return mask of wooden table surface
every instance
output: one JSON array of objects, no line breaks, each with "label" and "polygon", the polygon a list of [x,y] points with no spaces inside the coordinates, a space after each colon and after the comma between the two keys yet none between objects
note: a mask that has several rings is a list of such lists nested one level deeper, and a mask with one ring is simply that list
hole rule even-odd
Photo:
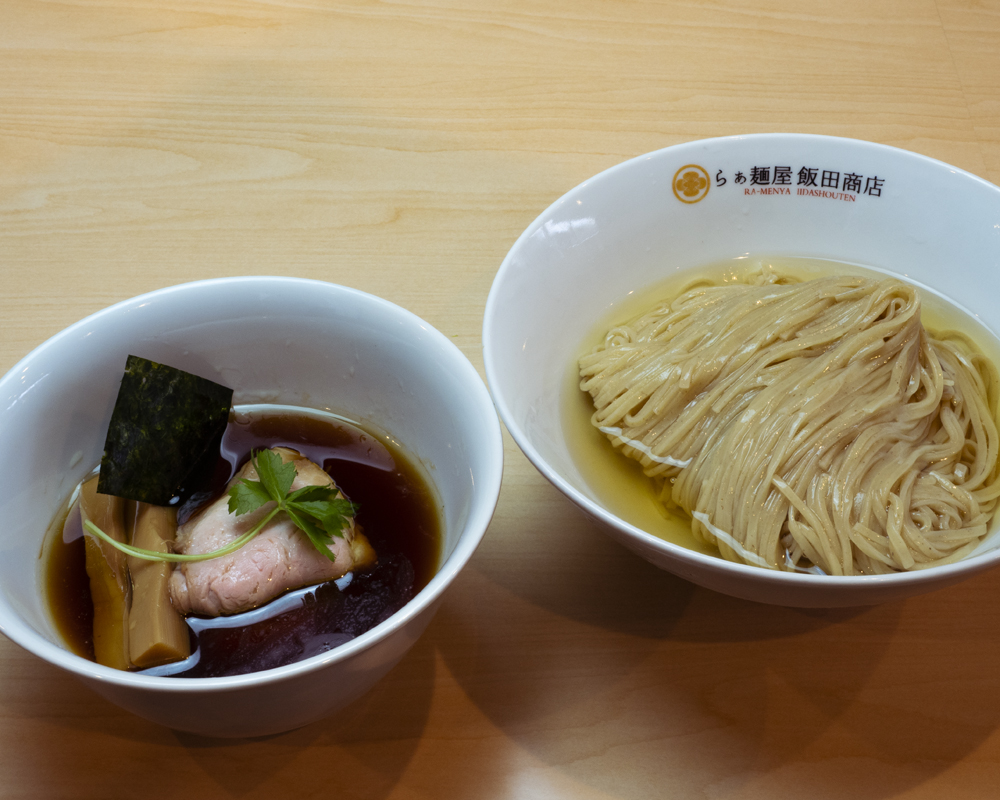
[{"label": "wooden table surface", "polygon": [[[328,280],[378,294],[415,312],[453,338],[482,373],[481,319],[494,272],[520,232],[551,202],[589,176],[635,155],[706,136],[773,131],[822,133],[873,140],[938,158],[1000,184],[1000,3],[995,0],[829,0],[747,0],[639,2],[484,0],[4,0],[0,5],[0,374],[60,329],[111,303],[166,285],[216,276],[275,274]],[[23,798],[651,798],[982,798],[1000,796],[1000,576],[995,572],[925,597],[873,608],[816,612],[754,605],[699,589],[652,567],[613,543],[541,478],[508,438],[504,485],[493,526],[422,639],[377,688],[339,715],[291,733],[253,741],[215,741],[173,732],[128,715],[0,636],[0,797]]]}]

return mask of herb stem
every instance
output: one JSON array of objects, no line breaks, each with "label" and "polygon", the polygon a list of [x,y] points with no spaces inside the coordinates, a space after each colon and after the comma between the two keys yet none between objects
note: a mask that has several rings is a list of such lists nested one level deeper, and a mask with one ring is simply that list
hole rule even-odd
[{"label": "herb stem", "polygon": [[340,495],[336,485],[308,485],[294,492],[289,491],[297,473],[294,464],[282,461],[280,456],[272,450],[264,450],[251,454],[251,462],[261,481],[252,481],[244,478],[229,489],[229,512],[238,516],[258,510],[271,501],[275,506],[249,531],[225,546],[209,553],[195,554],[166,553],[132,546],[111,538],[90,520],[83,521],[85,531],[129,556],[149,561],[170,562],[200,562],[227,555],[238,550],[250,541],[280,512],[285,513],[296,527],[303,532],[319,552],[331,561],[336,561],[336,553],[330,548],[333,537],[342,537],[358,507]]},{"label": "herb stem", "polygon": [[131,546],[118,541],[108,535],[90,520],[84,521],[83,527],[90,533],[129,556],[150,561],[175,562],[199,562],[227,555],[238,550],[254,538],[263,528],[281,509],[277,504],[262,520],[249,531],[225,546],[209,553],[195,554],[165,553]]}]

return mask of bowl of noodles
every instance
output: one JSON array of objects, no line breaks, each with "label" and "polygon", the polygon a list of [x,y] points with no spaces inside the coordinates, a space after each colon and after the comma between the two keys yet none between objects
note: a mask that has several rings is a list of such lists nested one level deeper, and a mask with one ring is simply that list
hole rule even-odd
[{"label": "bowl of noodles", "polygon": [[636,158],[589,179],[548,207],[517,240],[498,271],[487,303],[482,337],[487,378],[500,416],[525,455],[549,481],[618,541],[657,566],[707,588],[754,601],[804,607],[854,606],[887,602],[954,583],[1000,562],[998,394],[1000,355],[1000,189],[967,172],[916,154],[868,142],[812,135],[764,134],[690,142]]},{"label": "bowl of noodles", "polygon": [[[12,453],[0,502],[6,523],[0,534],[0,633],[124,709],[169,728],[214,737],[257,737],[290,730],[333,714],[372,688],[416,642],[486,532],[499,492],[502,467],[502,433],[489,394],[473,366],[448,338],[409,311],[380,298],[344,286],[286,277],[245,276],[171,286],[110,306],[68,328],[33,350],[1,380],[0,442]],[[96,465],[103,479],[110,431],[129,377],[159,388],[157,375],[177,371],[189,375],[146,397],[143,417],[186,384],[209,382],[228,388],[219,432],[183,459],[209,453],[210,470],[185,473],[188,501],[202,505],[181,525],[184,508],[93,486]],[[212,509],[225,510],[228,490],[253,486],[240,478],[251,465],[258,472],[257,491],[266,492],[261,458],[270,452],[272,487],[281,468],[288,482],[255,513],[271,512],[223,558],[214,544],[192,552],[181,533],[206,523],[214,537],[241,523],[230,511],[216,527]],[[187,572],[184,595],[173,591],[185,558],[195,567],[221,565],[208,585],[210,597],[248,595],[243,608],[193,609],[177,604],[195,588]],[[304,490],[310,504],[325,497],[332,515],[332,482],[352,501],[325,536],[315,523],[288,528],[294,496]],[[357,546],[363,534],[375,556],[340,572],[333,547]],[[131,538],[127,561],[93,537],[98,527],[110,535],[125,525]],[[177,565],[145,560],[148,519]],[[157,469],[168,461],[172,427],[153,421]],[[284,577],[311,563],[310,553],[335,573],[284,584]],[[136,356],[153,364],[147,371],[131,371]],[[143,449],[143,437],[129,438],[131,456]],[[199,395],[184,396],[183,408],[202,405]],[[255,547],[283,530],[270,549]],[[84,535],[81,516],[97,524]],[[301,521],[309,504],[294,507]],[[280,590],[261,600],[272,585]]]}]

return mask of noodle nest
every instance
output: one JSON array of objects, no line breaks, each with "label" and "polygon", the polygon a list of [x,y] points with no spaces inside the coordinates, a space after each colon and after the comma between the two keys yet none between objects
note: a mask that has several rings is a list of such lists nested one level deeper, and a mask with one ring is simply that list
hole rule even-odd
[{"label": "noodle nest", "polygon": [[579,361],[581,388],[594,398],[592,423],[656,482],[661,504],[689,515],[694,536],[716,546],[726,559],[768,568],[842,575],[876,574],[924,568],[956,561],[972,551],[985,534],[998,499],[998,434],[994,414],[997,374],[993,365],[958,334],[931,335],[922,327],[917,290],[899,280],[841,276],[799,281],[764,269],[719,286],[699,284],[607,333],[602,343]]}]

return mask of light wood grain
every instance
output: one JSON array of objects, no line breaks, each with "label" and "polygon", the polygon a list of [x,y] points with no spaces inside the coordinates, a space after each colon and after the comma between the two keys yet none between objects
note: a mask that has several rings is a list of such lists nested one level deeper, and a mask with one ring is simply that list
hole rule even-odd
[{"label": "light wood grain", "polygon": [[[696,138],[747,132],[799,131],[856,137],[913,149],[1000,183],[1000,3],[973,0],[629,2],[197,0],[6,0],[0,4],[0,373],[65,326],[111,303],[163,286],[208,277],[248,274],[296,275],[352,285],[406,306],[452,337],[481,371],[480,324],[494,271],[517,236],[549,203],[589,176],[635,155]],[[994,573],[922,598],[866,610],[808,611],[764,607],[715,595],[658,571],[608,540],[538,475],[508,438],[504,489],[490,533],[423,638],[382,684],[342,714],[299,731],[258,741],[215,742],[175,733],[131,717],[7,641],[0,639],[0,797],[441,798],[978,798],[995,796],[1000,782],[1000,590]]]}]

